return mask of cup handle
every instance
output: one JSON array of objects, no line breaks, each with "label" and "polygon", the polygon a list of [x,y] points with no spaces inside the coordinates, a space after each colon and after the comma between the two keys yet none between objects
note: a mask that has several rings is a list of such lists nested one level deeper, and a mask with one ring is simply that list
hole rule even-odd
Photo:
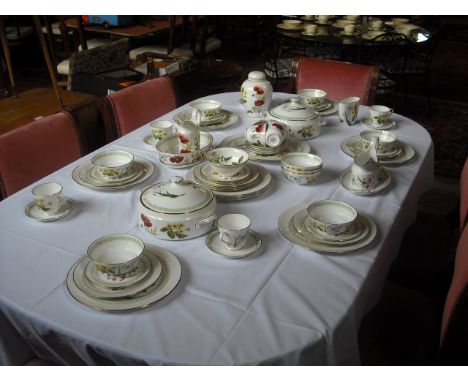
[{"label": "cup handle", "polygon": [[195,223],[195,228],[198,229],[204,226],[209,224],[211,229],[214,224],[217,218],[217,216],[218,215],[214,214],[210,216]]},{"label": "cup handle", "polygon": [[391,107],[390,110],[390,115],[394,113],[394,111]]}]

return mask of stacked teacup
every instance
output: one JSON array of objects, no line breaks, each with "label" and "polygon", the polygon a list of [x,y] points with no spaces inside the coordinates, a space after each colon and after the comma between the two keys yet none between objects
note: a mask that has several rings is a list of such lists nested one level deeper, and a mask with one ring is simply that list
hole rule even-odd
[{"label": "stacked teacup", "polygon": [[270,120],[261,120],[256,122],[246,130],[246,146],[248,150],[260,155],[265,156],[275,155],[282,150],[282,146],[288,135],[288,130],[287,126],[279,122]]},{"label": "stacked teacup", "polygon": [[283,156],[281,160],[281,168],[284,175],[290,182],[299,185],[304,185],[312,183],[316,180],[320,173],[323,165],[321,158],[313,154],[305,153],[291,153]]},{"label": "stacked teacup", "polygon": [[375,142],[375,148],[378,159],[387,159],[395,156],[399,154],[399,146],[397,143],[397,136],[391,132],[385,131],[377,131],[368,130],[360,132],[360,136],[362,141],[362,146],[365,151],[371,146],[372,142]]}]

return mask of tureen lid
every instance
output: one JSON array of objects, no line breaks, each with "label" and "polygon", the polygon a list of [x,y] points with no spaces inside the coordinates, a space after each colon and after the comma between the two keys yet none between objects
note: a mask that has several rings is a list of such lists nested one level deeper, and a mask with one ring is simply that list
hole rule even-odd
[{"label": "tureen lid", "polygon": [[200,209],[206,206],[213,200],[214,196],[210,190],[203,186],[186,180],[179,176],[173,176],[169,181],[159,183],[149,187],[142,192],[140,199],[143,206],[156,212],[171,214],[178,214],[192,212]]},{"label": "tureen lid", "polygon": [[294,120],[298,121],[305,120],[309,120],[318,118],[319,114],[315,110],[304,103],[301,98],[297,97],[293,97],[287,102],[280,105],[270,110],[270,114],[274,117],[283,119],[288,120]]}]

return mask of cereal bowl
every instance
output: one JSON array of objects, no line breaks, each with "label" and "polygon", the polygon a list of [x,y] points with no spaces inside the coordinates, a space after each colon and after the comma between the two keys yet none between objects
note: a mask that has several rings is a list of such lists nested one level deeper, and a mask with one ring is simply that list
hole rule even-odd
[{"label": "cereal bowl", "polygon": [[303,89],[298,92],[299,96],[309,105],[313,107],[318,106],[324,103],[326,99],[327,93],[324,91],[320,89]]},{"label": "cereal bowl", "polygon": [[235,175],[242,169],[249,158],[248,152],[237,148],[229,147],[222,147],[208,151],[206,155],[206,159],[210,162],[210,166],[215,169],[221,175],[225,177],[230,177]]},{"label": "cereal bowl", "polygon": [[96,240],[88,246],[87,255],[94,263],[99,271],[112,275],[121,275],[132,271],[137,265],[137,263],[145,248],[143,241],[134,236],[126,234],[114,234],[102,237]]},{"label": "cereal bowl", "polygon": [[313,154],[305,153],[290,153],[283,156],[281,160],[281,164],[282,168],[298,173],[305,172],[311,172],[316,171],[321,169],[323,164],[321,158]]},{"label": "cereal bowl", "polygon": [[156,144],[156,148],[160,156],[160,160],[162,163],[172,167],[187,167],[195,164],[204,159],[206,154],[211,148],[213,137],[212,135],[204,132],[200,132],[200,148],[189,152],[179,153],[179,146],[178,135],[174,134],[161,140]]},{"label": "cereal bowl", "polygon": [[318,169],[314,171],[306,172],[295,172],[285,168],[282,166],[281,168],[284,176],[291,182],[298,185],[305,185],[313,183],[317,178],[321,172],[321,168]]},{"label": "cereal bowl", "polygon": [[307,208],[308,219],[306,225],[312,229],[328,235],[337,235],[344,232],[353,224],[357,217],[357,212],[355,208],[344,202],[332,200],[322,200],[310,204]]},{"label": "cereal bowl", "polygon": [[92,165],[96,168],[98,173],[103,179],[108,180],[116,180],[120,179],[124,177],[130,172],[133,165],[134,156],[130,153],[125,151],[112,150],[114,151],[107,151],[101,152],[93,156],[91,160]]}]

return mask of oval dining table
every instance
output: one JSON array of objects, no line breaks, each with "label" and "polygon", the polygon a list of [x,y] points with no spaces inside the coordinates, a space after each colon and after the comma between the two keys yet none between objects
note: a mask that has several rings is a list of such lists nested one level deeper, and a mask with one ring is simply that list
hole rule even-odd
[{"label": "oval dining table", "polygon": [[[0,202],[0,364],[21,364],[34,355],[58,364],[77,365],[358,365],[360,361],[357,336],[362,318],[378,299],[391,263],[397,256],[402,236],[416,216],[418,198],[431,186],[433,174],[433,144],[429,134],[421,125],[399,114],[392,114],[397,126],[392,131],[402,141],[412,146],[417,155],[406,163],[385,167],[391,172],[392,182],[389,188],[374,195],[364,196],[351,193],[339,184],[339,174],[354,162],[340,147],[340,142],[366,129],[359,121],[368,115],[368,108],[361,105],[357,123],[351,127],[339,122],[337,114],[326,116],[320,135],[308,141],[311,152],[323,158],[323,170],[316,182],[305,186],[292,185],[281,173],[279,162],[257,162],[273,175],[270,190],[255,198],[233,202],[218,201],[217,214],[240,213],[250,217],[253,229],[261,235],[264,244],[256,254],[240,259],[230,259],[211,253],[205,244],[206,235],[186,241],[164,241],[151,236],[139,227],[139,195],[144,186],[167,180],[174,175],[186,176],[188,169],[174,169],[161,164],[155,148],[142,141],[151,132],[150,125],[145,125],[99,149],[121,148],[152,161],[156,168],[155,173],[144,183],[119,191],[96,191],[77,185],[71,177],[75,167],[92,157],[93,153],[68,165]],[[164,299],[144,309],[129,312],[111,313],[94,310],[77,302],[69,293],[65,281],[68,272],[96,238],[113,233],[126,233],[136,235],[149,245],[162,247],[174,254],[181,263],[182,277],[176,289]],[[287,240],[278,229],[278,218],[288,207],[324,199],[343,200],[372,218],[378,229],[376,238],[366,247],[345,254],[325,254],[306,249]],[[64,193],[76,201],[76,209],[64,219],[46,223],[31,220],[24,213],[25,206],[32,201],[31,188],[45,180],[63,184]],[[247,116],[239,102],[239,92],[212,95],[206,98],[221,101],[223,108],[239,115],[238,122],[224,129],[210,131],[217,146],[224,137],[244,132],[256,119]],[[292,94],[274,93],[272,106],[285,102]],[[189,105],[185,105],[158,119],[169,119]]]}]

